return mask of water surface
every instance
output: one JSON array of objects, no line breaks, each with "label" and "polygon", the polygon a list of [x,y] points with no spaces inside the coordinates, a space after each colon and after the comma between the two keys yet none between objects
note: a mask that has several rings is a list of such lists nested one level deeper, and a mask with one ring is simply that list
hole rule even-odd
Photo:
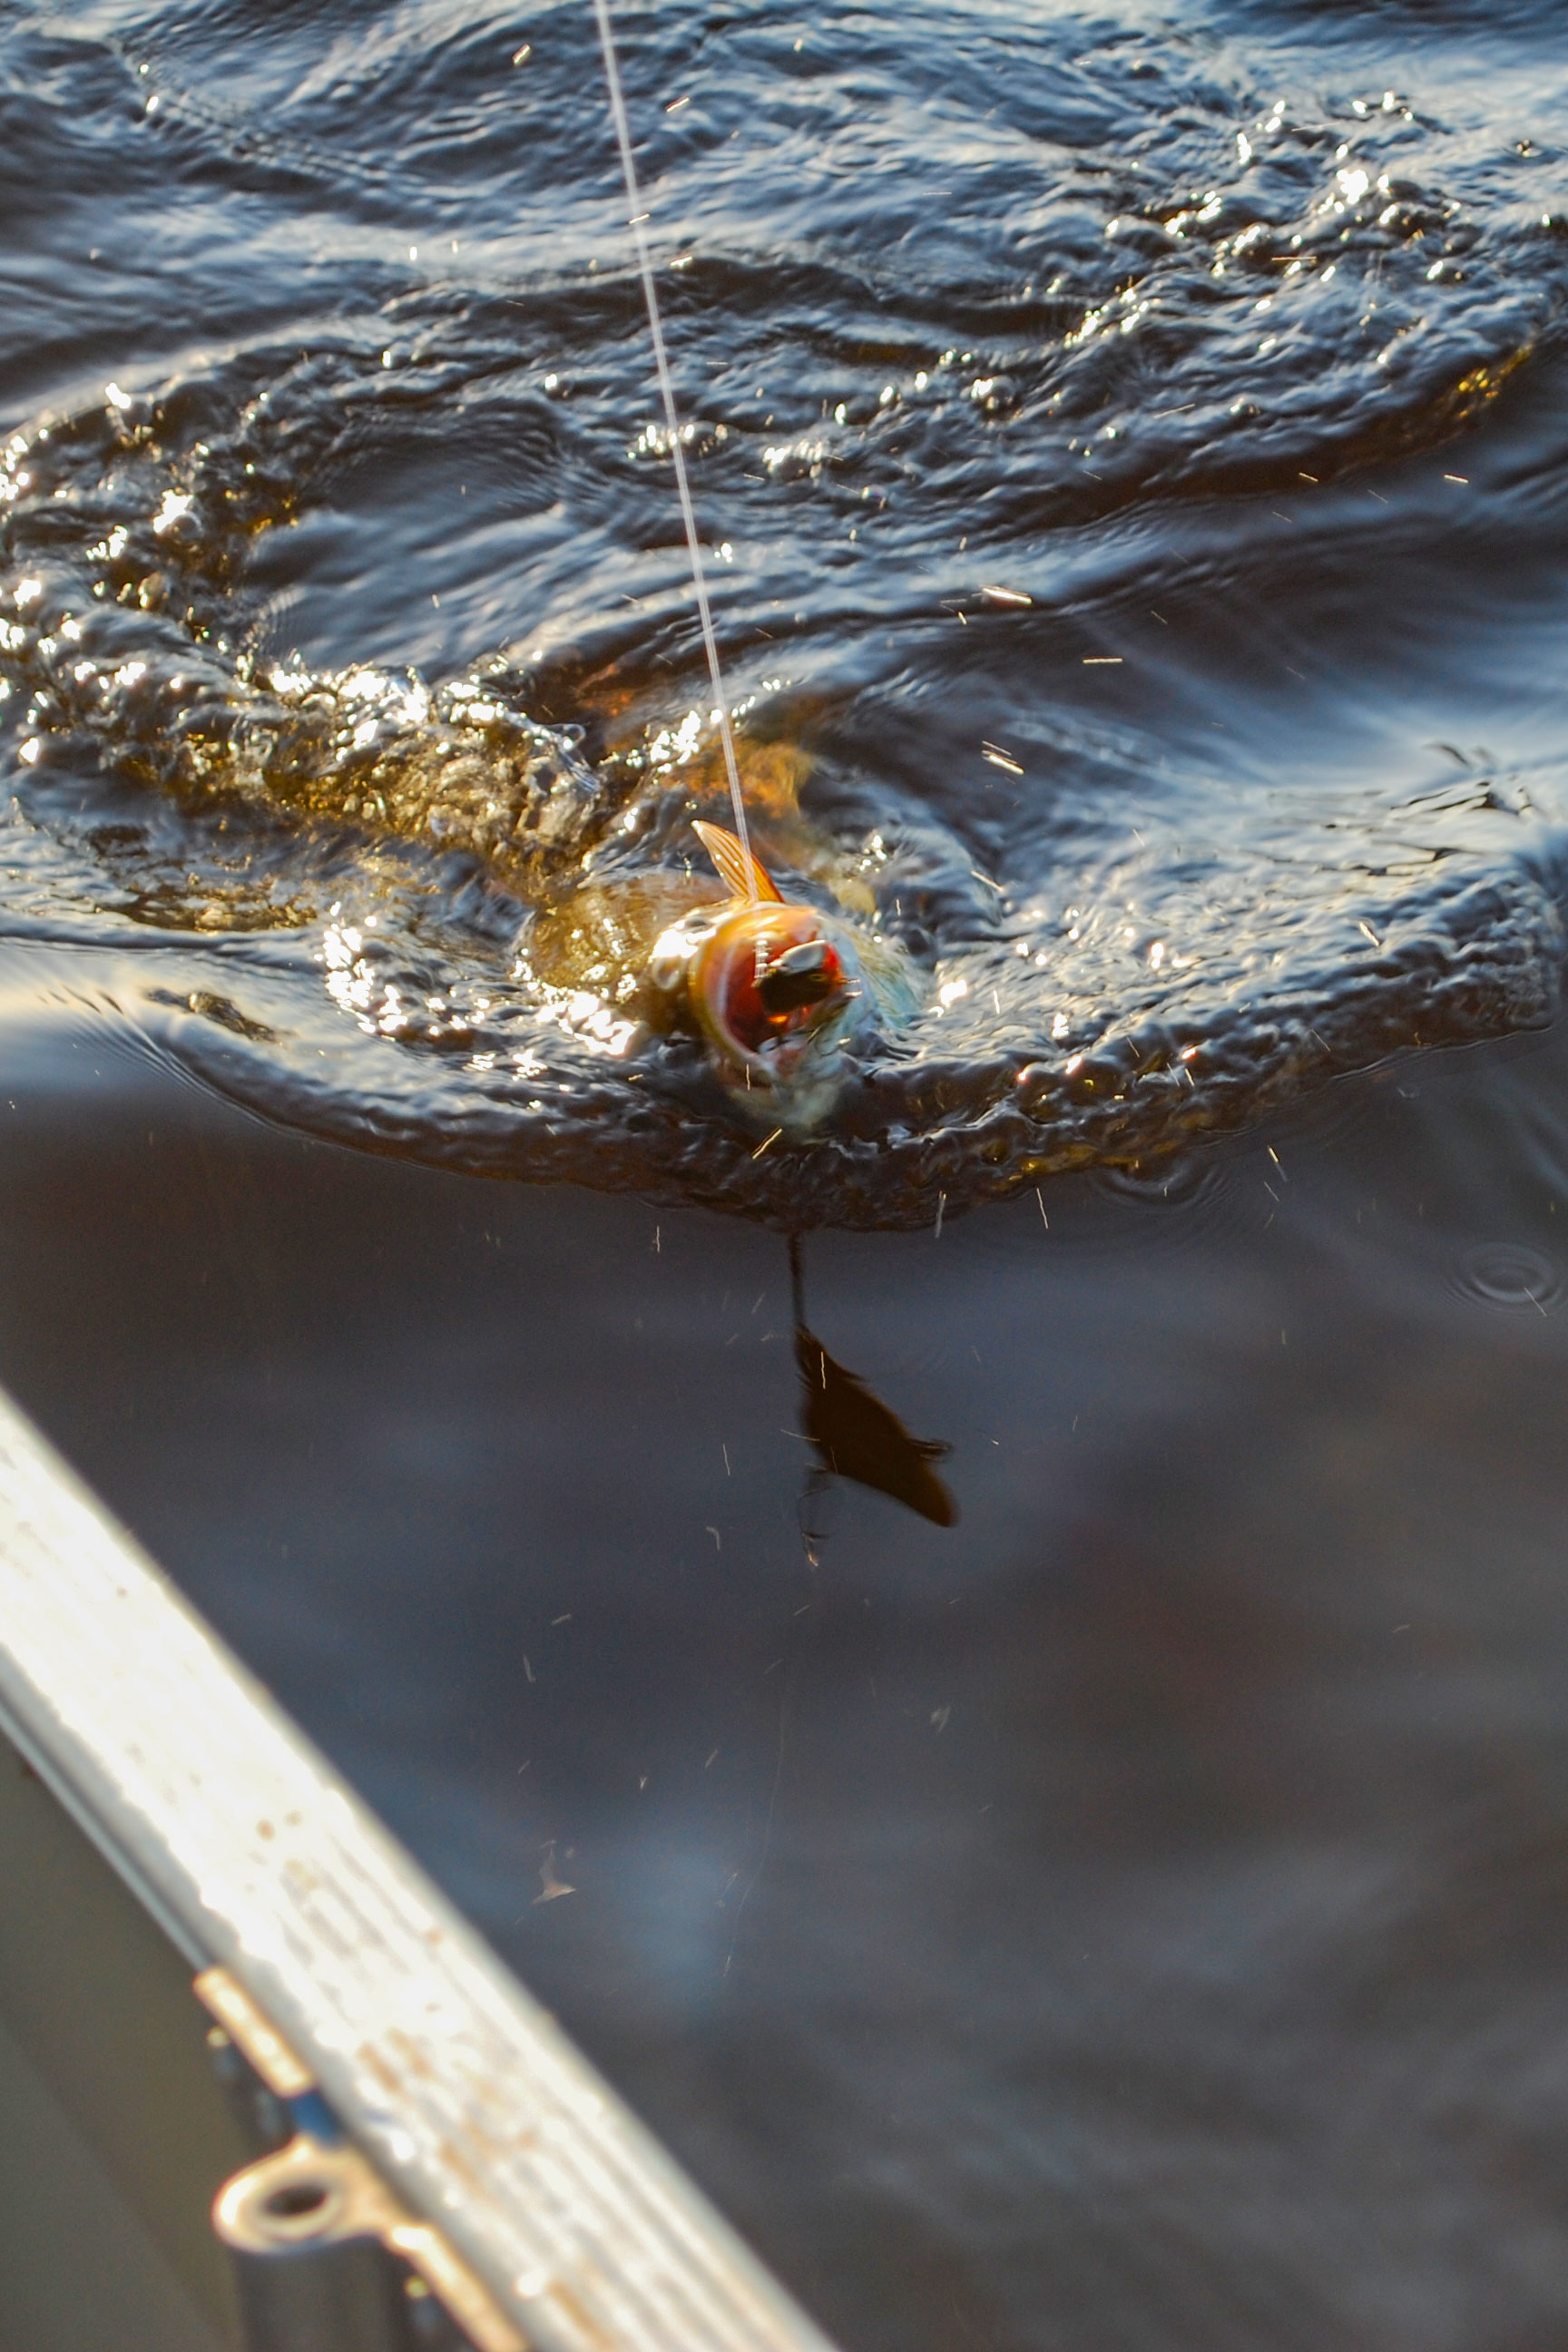
[{"label": "water surface", "polygon": [[627,12],[627,65],[724,644],[763,829],[792,883],[900,941],[927,977],[921,1014],[865,1056],[826,1134],[758,1160],[689,1048],[629,1050],[614,989],[541,974],[536,924],[584,880],[686,866],[715,766],[689,583],[584,9],[510,17],[248,16],[200,9],[6,25],[13,174],[72,191],[37,226],[7,379],[6,667],[18,725],[7,928],[116,940],[141,973],[129,1012],[162,1051],[279,1118],[474,1169],[579,1179],[835,1223],[904,1224],[1089,1161],[1139,1162],[1400,1049],[1500,1034],[1551,1015],[1561,957],[1558,562],[1561,68],[1531,30],[1460,18],[1415,45],[1258,11],[1119,19],[1065,11]]}]

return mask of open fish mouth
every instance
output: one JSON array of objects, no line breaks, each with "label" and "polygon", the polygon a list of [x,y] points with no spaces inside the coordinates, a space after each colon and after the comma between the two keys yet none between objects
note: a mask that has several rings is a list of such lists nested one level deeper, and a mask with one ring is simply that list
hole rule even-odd
[{"label": "open fish mouth", "polygon": [[668,1021],[684,1021],[707,1045],[710,1066],[736,1108],[751,1120],[780,1121],[788,1133],[808,1134],[831,1115],[857,1035],[864,1042],[874,1016],[858,960],[847,940],[837,944],[824,935],[813,908],[763,906],[687,919],[659,938],[648,970]]},{"label": "open fish mouth", "polygon": [[[693,827],[731,894],[728,904],[690,913],[658,940],[649,963],[650,981],[672,1019],[686,1018],[706,1042],[712,1066],[736,1106],[751,1119],[778,1123],[780,1130],[802,1138],[820,1129],[835,1110],[855,1045],[893,1034],[919,999],[908,962],[890,941],[881,942],[883,985],[874,985],[852,933],[810,904],[789,901],[766,868],[725,828],[699,819]],[[896,971],[903,985],[901,993],[887,984]]]},{"label": "open fish mouth", "polygon": [[761,927],[737,920],[720,927],[698,948],[691,977],[703,1029],[714,1044],[719,1060],[764,1083],[783,1084],[807,1060],[842,1034],[863,993],[844,954],[821,937],[809,912],[802,910],[798,924],[768,923],[771,937],[755,936]]}]

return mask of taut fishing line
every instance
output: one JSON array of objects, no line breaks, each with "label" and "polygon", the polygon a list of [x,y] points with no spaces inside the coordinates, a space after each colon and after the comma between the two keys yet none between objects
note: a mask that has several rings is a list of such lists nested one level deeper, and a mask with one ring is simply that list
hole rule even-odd
[{"label": "taut fishing line", "polygon": [[634,242],[651,332],[655,363],[668,429],[710,677],[737,833],[743,851],[749,898],[755,905],[758,895],[744,803],[695,513],[683,452],[680,426],[664,335],[651,254],[646,230],[650,216],[642,205],[610,16],[609,0],[593,0],[628,205],[628,225]]}]

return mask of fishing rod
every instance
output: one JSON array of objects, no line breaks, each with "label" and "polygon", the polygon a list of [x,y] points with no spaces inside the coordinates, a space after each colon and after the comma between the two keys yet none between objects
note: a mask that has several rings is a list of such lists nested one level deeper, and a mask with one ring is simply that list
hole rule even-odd
[{"label": "fishing rod", "polygon": [[754,907],[759,894],[731,719],[709,596],[698,525],[683,450],[680,425],[647,228],[651,216],[643,205],[635,162],[608,0],[593,0],[628,206],[628,226],[633,239],[649,323],[655,363],[672,456],[700,620],[737,835],[742,849],[746,894]]}]

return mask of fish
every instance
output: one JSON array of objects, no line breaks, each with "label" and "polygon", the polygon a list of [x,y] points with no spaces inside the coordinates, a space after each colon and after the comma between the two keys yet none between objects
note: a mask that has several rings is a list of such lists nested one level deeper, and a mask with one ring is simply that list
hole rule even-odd
[{"label": "fish", "polygon": [[788,900],[766,869],[727,828],[699,819],[692,825],[730,896],[698,904],[664,929],[654,943],[647,971],[649,992],[664,1010],[664,1026],[692,1028],[706,1045],[710,1065],[731,1102],[750,1122],[794,1139],[809,1138],[828,1119],[857,1065],[857,1050],[914,1007],[915,992],[902,951],[889,940],[858,937],[849,925],[807,903]]}]

